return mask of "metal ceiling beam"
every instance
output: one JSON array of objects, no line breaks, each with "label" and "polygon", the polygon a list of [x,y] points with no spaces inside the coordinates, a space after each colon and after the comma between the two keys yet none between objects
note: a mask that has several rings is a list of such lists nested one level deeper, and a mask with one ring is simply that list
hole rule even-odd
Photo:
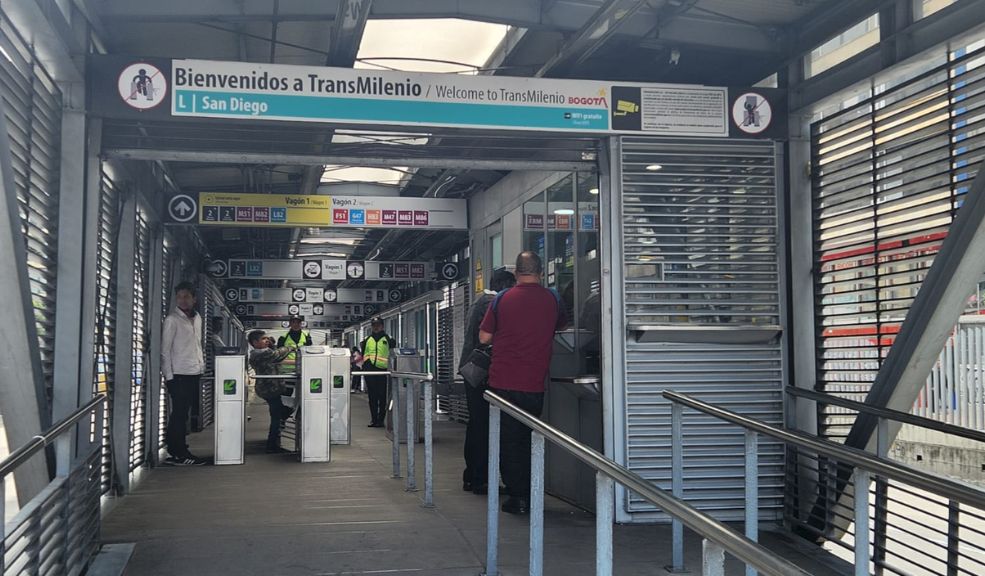
[{"label": "metal ceiling beam", "polygon": [[360,156],[249,153],[233,152],[210,152],[179,150],[109,148],[103,151],[105,157],[124,160],[150,160],[220,164],[313,165],[335,164],[374,167],[390,167],[397,165],[418,168],[456,168],[482,170],[502,170],[506,171],[521,170],[571,171],[593,170],[596,165],[594,161],[489,160],[466,158],[438,157],[425,158],[417,157],[378,157]]},{"label": "metal ceiling beam", "polygon": [[[531,30],[551,30],[566,33],[578,32],[597,14],[601,1],[594,3],[570,0],[558,0],[541,8],[540,3],[527,0],[500,0],[494,3],[483,0],[432,0],[426,3],[411,3],[404,0],[374,0],[372,8],[372,17],[381,19],[456,18],[510,25]],[[147,22],[175,23],[190,22],[229,22],[270,21],[269,5],[258,2],[244,3],[240,0],[176,0],[166,3],[133,2],[129,0],[107,0],[102,6],[101,18],[111,25]],[[675,17],[661,28],[660,37],[667,42],[694,44],[729,50],[772,53],[778,51],[776,43],[755,26],[716,17],[687,14]],[[339,6],[355,0],[295,0],[281,7],[279,18],[280,22],[299,21],[313,22],[337,20]],[[652,31],[659,14],[654,8],[644,4],[638,11],[636,17],[627,19],[620,27],[620,35],[643,37]]]},{"label": "metal ceiling beam", "polygon": [[548,76],[553,72],[563,72],[573,66],[581,63],[597,51],[622,25],[631,20],[634,15],[650,0],[607,0],[596,13],[589,19],[576,35],[566,42],[555,55],[542,66],[533,76],[538,77]]},{"label": "metal ceiling beam", "polygon": [[350,67],[354,64],[373,2],[373,0],[340,0],[331,35],[329,55],[326,64],[330,66],[341,67]]},{"label": "metal ceiling beam", "polygon": [[[329,54],[325,65],[349,68],[353,66],[359,49],[373,2],[373,0],[340,0],[331,33]],[[324,172],[324,165],[315,165],[306,167],[303,174],[300,193],[305,194],[314,194]],[[331,143],[334,134],[334,130],[316,136],[312,152],[318,154],[324,154],[326,146]]]}]

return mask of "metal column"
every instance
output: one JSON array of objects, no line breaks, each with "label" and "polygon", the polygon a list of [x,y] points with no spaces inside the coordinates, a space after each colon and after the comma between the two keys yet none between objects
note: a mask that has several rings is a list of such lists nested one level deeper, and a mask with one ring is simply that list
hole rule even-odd
[{"label": "metal column", "polygon": [[[80,400],[91,398],[93,390],[95,377],[94,371],[96,312],[99,288],[98,283],[99,264],[98,258],[101,176],[101,161],[99,154],[102,137],[102,119],[95,118],[89,120],[86,156],[85,161],[85,193],[82,283],[77,289],[81,294],[81,330],[79,348],[79,383],[80,389],[86,390],[88,395],[82,394]],[[79,452],[85,452],[91,444],[84,438],[79,441]],[[101,430],[96,435],[96,442],[102,442]]]},{"label": "metal column", "polygon": [[129,492],[130,459],[132,383],[133,359],[133,335],[131,327],[133,323],[135,302],[134,275],[136,243],[137,203],[136,195],[131,192],[124,195],[122,213],[117,244],[118,260],[115,279],[117,306],[117,326],[124,327],[116,332],[114,355],[115,359],[115,377],[110,389],[112,450],[113,468],[119,496]]},{"label": "metal column", "polygon": [[[84,111],[64,109],[62,113],[58,235],[58,257],[56,295],[55,348],[52,406],[52,420],[57,421],[70,414],[92,397],[92,386],[80,380],[80,341],[82,330],[81,306],[83,279],[85,227],[85,169],[86,121]],[[56,460],[72,461],[77,453],[77,440],[74,436],[69,444],[56,446]]]},{"label": "metal column", "polygon": [[145,449],[147,463],[155,467],[159,462],[161,431],[158,424],[160,417],[160,397],[162,384],[160,351],[161,347],[163,319],[163,302],[164,280],[163,276],[164,248],[164,236],[162,228],[156,224],[152,229],[151,255],[150,260],[149,307],[147,325],[150,335],[147,373],[144,384],[147,389],[147,414],[144,427],[146,436]]}]

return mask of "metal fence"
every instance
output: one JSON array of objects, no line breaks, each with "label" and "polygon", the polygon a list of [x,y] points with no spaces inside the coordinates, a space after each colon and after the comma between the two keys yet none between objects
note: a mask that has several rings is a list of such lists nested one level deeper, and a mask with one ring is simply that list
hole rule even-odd
[{"label": "metal fence", "polygon": [[[529,574],[535,576],[543,575],[544,527],[544,468],[545,442],[550,441],[596,471],[596,575],[611,576],[613,572],[614,487],[617,483],[631,490],[672,517],[675,523],[673,574],[684,572],[682,525],[686,525],[703,538],[702,576],[718,576],[724,574],[725,551],[747,564],[747,574],[760,574],[776,576],[810,576],[807,572],[758,544],[747,535],[743,535],[682,500],[678,494],[669,494],[638,474],[606,458],[601,454],[520,409],[491,391],[486,391],[484,397],[490,403],[489,449],[489,487],[498,486],[501,411],[532,430],[531,467]],[[499,576],[498,558],[499,508],[499,490],[489,489],[487,495],[487,552],[485,576]],[[680,459],[674,461],[680,467]]]},{"label": "metal fence", "polygon": [[957,326],[946,344],[923,389],[914,404],[912,414],[976,430],[985,430],[985,316],[967,315],[961,317]]},{"label": "metal fence", "polygon": [[[985,490],[937,475],[910,468],[885,458],[889,436],[889,411],[877,409],[879,440],[876,455],[800,432],[782,429],[673,392],[665,392],[664,396],[673,402],[676,410],[687,407],[700,413],[690,417],[719,419],[744,428],[747,439],[746,462],[747,477],[756,477],[755,444],[757,436],[768,436],[784,442],[788,453],[786,522],[798,533],[822,544],[830,551],[854,564],[856,575],[880,574],[919,575],[979,575],[985,573]],[[755,530],[755,506],[747,506],[746,531]],[[847,410],[846,400],[825,394],[832,404]],[[674,443],[675,450],[687,450],[687,436]],[[754,482],[746,494],[749,499],[758,498]],[[818,393],[795,391],[797,396]],[[858,493],[866,494],[866,498],[855,498]],[[916,418],[903,413],[900,418]]]},{"label": "metal fence", "polygon": [[[102,432],[106,406],[106,395],[100,394],[87,404],[26,445],[12,452],[8,458],[0,462],[0,495],[4,492],[6,477],[15,471],[19,465],[40,454],[51,444],[56,444],[56,476],[43,490],[22,507],[9,523],[4,523],[4,499],[0,499],[0,575],[74,576],[83,572],[98,549],[100,518]],[[70,446],[75,442],[84,447],[74,461],[69,462]]]}]

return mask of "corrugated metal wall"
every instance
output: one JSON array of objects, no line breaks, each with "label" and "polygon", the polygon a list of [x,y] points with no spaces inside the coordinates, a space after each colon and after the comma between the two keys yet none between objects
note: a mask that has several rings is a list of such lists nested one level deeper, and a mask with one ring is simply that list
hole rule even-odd
[{"label": "corrugated metal wall", "polygon": [[[670,141],[628,137],[622,139],[622,245],[624,253],[623,320],[628,328],[625,369],[625,405],[614,409],[625,410],[625,454],[629,467],[669,491],[671,480],[671,407],[660,395],[663,390],[675,390],[776,425],[782,425],[783,346],[775,334],[781,322],[781,274],[777,244],[780,227],[775,150],[772,142],[704,141]],[[743,511],[743,430],[685,410],[684,496],[690,502],[722,519],[741,520]],[[763,519],[779,518],[782,512],[783,446],[763,440],[760,444],[760,499]],[[634,520],[662,520],[667,518],[641,499],[630,496],[624,504]],[[658,341],[637,343],[636,335],[646,333]],[[642,326],[660,326],[663,335],[642,331]],[[720,330],[720,335],[706,335],[708,327]]]}]

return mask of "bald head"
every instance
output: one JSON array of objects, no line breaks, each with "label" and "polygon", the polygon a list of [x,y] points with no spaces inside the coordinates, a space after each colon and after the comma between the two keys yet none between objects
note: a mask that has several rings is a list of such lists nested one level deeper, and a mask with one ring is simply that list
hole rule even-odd
[{"label": "bald head", "polygon": [[535,252],[529,251],[523,251],[517,257],[515,271],[518,283],[539,283],[543,268],[541,259]]}]

